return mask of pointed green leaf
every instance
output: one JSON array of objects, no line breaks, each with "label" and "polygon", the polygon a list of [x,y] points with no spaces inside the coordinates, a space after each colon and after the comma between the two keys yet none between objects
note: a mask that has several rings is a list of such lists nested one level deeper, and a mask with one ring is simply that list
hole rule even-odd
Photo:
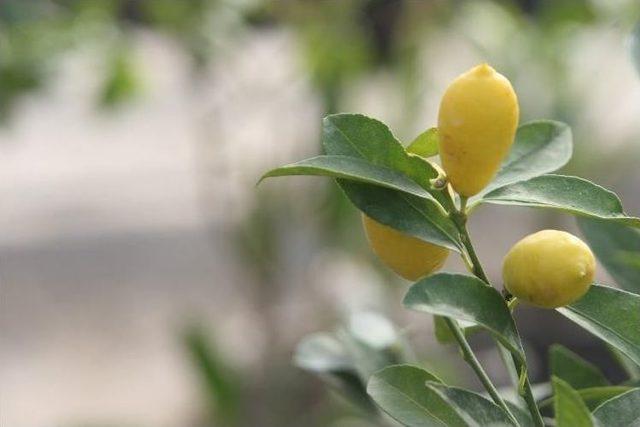
[{"label": "pointed green leaf", "polygon": [[596,366],[585,360],[562,345],[555,344],[550,347],[549,353],[550,357],[551,373],[558,378],[562,379],[575,389],[603,386],[609,385],[609,383],[601,371]]},{"label": "pointed green leaf", "polygon": [[407,146],[406,151],[409,153],[415,154],[424,158],[432,157],[438,154],[439,150],[439,144],[438,129],[434,127],[425,131],[419,135]]},{"label": "pointed green leaf", "polygon": [[640,296],[626,291],[599,285],[592,285],[586,295],[576,302],[568,306],[556,309],[560,313],[606,342],[619,350],[636,363],[640,365]]},{"label": "pointed green leaf", "polygon": [[628,291],[640,294],[640,266],[629,261],[629,254],[636,254],[640,257],[640,231],[624,225],[607,221],[585,218],[578,218],[578,224],[589,245],[599,260],[620,287]]},{"label": "pointed green leaf", "polygon": [[593,414],[594,418],[603,426],[619,427],[628,426],[636,426],[640,425],[640,388],[636,388],[611,399],[605,402],[596,408]]},{"label": "pointed green leaf", "polygon": [[375,119],[358,114],[334,114],[326,117],[323,122],[323,145],[327,155],[340,155],[360,158],[374,165],[388,168],[404,174],[424,188],[430,188],[429,180],[438,176],[438,172],[425,160],[418,156],[407,153],[402,145],[395,137],[385,124]]},{"label": "pointed green leaf", "polygon": [[350,201],[359,209],[370,217],[381,223],[422,240],[460,252],[461,245],[456,227],[440,210],[435,204],[427,200],[396,191],[375,186],[348,181],[338,180],[340,186]]},{"label": "pointed green leaf", "polygon": [[523,124],[518,128],[513,146],[494,179],[483,191],[476,199],[493,190],[512,183],[528,179],[558,170],[570,160],[572,153],[572,135],[570,127],[564,123],[547,120],[542,120]]},{"label": "pointed green leaf", "polygon": [[438,383],[432,382],[427,382],[426,387],[437,394],[454,409],[467,426],[473,427],[494,426],[513,426],[514,424],[504,410],[502,409],[493,402],[478,394],[461,388],[451,387]]},{"label": "pointed green leaf", "polygon": [[557,175],[544,175],[525,181],[519,182],[496,189],[486,194],[476,203],[487,203],[531,207],[561,210],[576,215],[604,219],[640,228],[640,218],[626,216],[619,198],[613,193],[599,186],[588,181],[577,177]]},{"label": "pointed green leaf", "polygon": [[405,296],[403,303],[407,308],[475,323],[487,330],[516,356],[523,364],[525,360],[524,353],[515,324],[508,308],[499,292],[475,277],[457,274],[445,273],[439,273],[420,280],[411,287]]},{"label": "pointed green leaf", "polygon": [[369,381],[367,391],[371,397],[386,413],[405,426],[414,427],[450,426],[465,426],[456,411],[432,390],[426,387],[427,381],[441,382],[437,377],[423,369],[408,365],[399,365],[386,368],[374,374]]},{"label": "pointed green leaf", "polygon": [[298,175],[312,175],[346,179],[371,184],[404,192],[418,197],[435,200],[431,194],[405,175],[388,168],[374,165],[360,158],[345,156],[319,156],[276,168],[264,174],[260,181],[270,177]]},{"label": "pointed green leaf", "polygon": [[590,413],[586,405],[578,393],[567,383],[556,377],[552,377],[554,393],[554,407],[556,427],[594,427],[594,423]]}]

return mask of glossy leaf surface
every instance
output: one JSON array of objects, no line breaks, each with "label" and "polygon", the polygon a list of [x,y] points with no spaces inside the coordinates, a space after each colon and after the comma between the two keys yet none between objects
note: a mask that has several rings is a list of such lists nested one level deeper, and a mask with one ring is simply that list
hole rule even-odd
[{"label": "glossy leaf surface", "polygon": [[624,225],[608,221],[585,218],[578,218],[578,224],[587,242],[599,260],[620,287],[628,291],[640,294],[640,265],[633,262],[633,255],[640,256],[640,230],[635,229]]},{"label": "glossy leaf surface", "polygon": [[441,382],[438,378],[421,368],[409,365],[398,365],[386,368],[374,374],[369,381],[367,391],[371,397],[386,413],[399,422],[406,426],[414,427],[449,426],[460,426],[464,424],[454,408],[442,399],[439,394],[426,387],[427,382]]},{"label": "glossy leaf surface", "polygon": [[624,213],[620,200],[614,193],[579,177],[556,175],[544,175],[525,181],[518,182],[495,190],[483,196],[479,203],[487,203],[551,209],[559,210],[576,215],[603,219],[640,228],[640,218],[630,217]]},{"label": "glossy leaf surface", "polygon": [[594,427],[595,425],[588,409],[586,405],[578,393],[567,383],[553,376],[552,380],[554,392],[554,403],[555,421],[557,427]]},{"label": "glossy leaf surface", "polygon": [[547,120],[541,120],[523,124],[518,128],[513,146],[494,179],[477,198],[497,188],[516,182],[528,179],[558,170],[568,162],[572,155],[572,136],[571,129],[565,123]]},{"label": "glossy leaf surface", "polygon": [[599,368],[587,361],[568,349],[558,344],[554,344],[550,348],[549,352],[551,369],[552,375],[563,380],[575,389],[604,386],[610,385]]},{"label": "glossy leaf surface", "polygon": [[586,295],[576,302],[568,306],[556,309],[560,313],[595,335],[620,351],[636,363],[640,365],[640,296],[619,289],[598,285],[592,285]]},{"label": "glossy leaf surface", "polygon": [[636,426],[640,425],[640,387],[619,395],[605,402],[596,408],[593,414],[594,418],[599,422],[601,426],[610,426],[614,427],[619,426]]},{"label": "glossy leaf surface", "polygon": [[407,308],[475,323],[488,331],[522,361],[524,361],[524,354],[514,321],[500,293],[493,288],[488,286],[478,278],[464,275],[447,273],[439,273],[420,280],[411,287],[404,298],[403,303]]}]

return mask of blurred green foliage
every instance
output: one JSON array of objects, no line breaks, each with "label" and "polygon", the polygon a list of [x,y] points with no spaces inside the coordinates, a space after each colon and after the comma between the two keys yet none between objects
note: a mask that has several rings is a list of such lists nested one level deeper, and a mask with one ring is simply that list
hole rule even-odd
[{"label": "blurred green foliage", "polygon": [[15,104],[22,96],[44,85],[55,71],[58,57],[70,49],[88,46],[110,59],[106,65],[102,88],[95,98],[98,105],[111,106],[122,103],[135,95],[144,76],[137,76],[126,46],[129,38],[135,29],[150,29],[172,37],[182,44],[193,60],[194,70],[206,65],[215,51],[215,42],[223,35],[242,25],[242,14],[253,2],[240,2],[212,0],[5,0],[0,3],[0,121],[6,120]]},{"label": "blurred green foliage", "polygon": [[640,21],[638,21],[630,38],[630,50],[634,63],[639,74],[640,74]]},{"label": "blurred green foliage", "polygon": [[[561,113],[564,105],[571,109],[569,100],[562,100],[563,84],[566,78],[565,58],[558,52],[564,35],[574,27],[592,25],[608,17],[590,0],[533,0],[458,2],[387,0],[310,1],[299,0],[3,0],[0,4],[0,118],[5,118],[16,101],[23,94],[42,86],[54,68],[56,57],[69,48],[90,42],[114,60],[105,70],[104,88],[96,101],[108,104],[125,100],[136,93],[134,82],[145,78],[135,76],[129,60],[112,54],[135,29],[150,29],[177,40],[191,56],[195,70],[206,67],[219,50],[227,48],[229,41],[249,30],[275,26],[286,27],[296,32],[302,59],[323,101],[326,113],[339,111],[345,87],[381,68],[391,68],[405,85],[406,116],[411,116],[416,85],[420,74],[417,62],[421,44],[435,30],[444,28],[471,7],[497,11],[516,25],[531,41],[531,48],[543,57],[554,79]],[[628,11],[624,21],[639,17],[640,12],[631,3],[619,7],[621,12]],[[637,36],[632,41],[632,55],[638,58]],[[490,48],[479,39],[476,46],[481,50]],[[556,118],[568,121],[566,113]],[[490,60],[496,52],[486,51]]]},{"label": "blurred green foliage", "polygon": [[241,389],[242,385],[241,378],[234,371],[222,358],[216,348],[212,338],[208,335],[205,328],[199,325],[191,325],[184,330],[183,335],[184,344],[196,372],[201,380],[201,385],[203,389],[203,394],[206,398],[208,417],[215,425],[228,426],[239,425],[241,398]]},{"label": "blurred green foliage", "polygon": [[115,52],[107,73],[106,79],[103,84],[102,94],[100,100],[100,104],[105,107],[115,107],[124,102],[134,97],[139,90],[141,85],[130,55],[126,50]]}]

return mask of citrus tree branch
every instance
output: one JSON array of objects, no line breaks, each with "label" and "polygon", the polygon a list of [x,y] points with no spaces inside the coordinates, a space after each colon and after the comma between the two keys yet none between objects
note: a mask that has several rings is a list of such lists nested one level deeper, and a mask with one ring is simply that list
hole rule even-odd
[{"label": "citrus tree branch", "polygon": [[465,337],[462,330],[455,320],[445,316],[445,321],[459,345],[464,359],[475,372],[477,376],[485,388],[496,404],[502,408],[508,415],[513,422],[518,426],[518,422],[498,392],[496,388],[478,360]]},{"label": "citrus tree branch", "polygon": [[[489,286],[491,286],[489,280],[475,251],[468,230],[466,226],[467,218],[466,208],[467,198],[462,196],[459,210],[451,213],[451,217],[457,228],[466,253],[466,256],[471,263],[472,273]],[[531,385],[527,373],[526,365],[522,363],[514,357],[511,357],[516,370],[522,381],[522,387],[519,387],[518,391],[525,401],[531,414],[534,422],[537,427],[544,427],[544,422],[532,392]],[[498,342],[496,342],[498,346],[502,345]],[[505,359],[505,364],[509,361]],[[508,365],[507,369],[512,368]]]}]

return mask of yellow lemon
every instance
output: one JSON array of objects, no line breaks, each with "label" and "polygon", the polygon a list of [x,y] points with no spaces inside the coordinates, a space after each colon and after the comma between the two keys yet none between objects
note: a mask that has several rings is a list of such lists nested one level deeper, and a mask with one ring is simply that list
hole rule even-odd
[{"label": "yellow lemon", "polygon": [[382,261],[386,265],[400,276],[411,281],[415,281],[442,267],[449,253],[448,249],[421,240],[412,236],[407,235],[380,223],[363,214],[362,218],[365,231],[369,242],[374,252]]},{"label": "yellow lemon", "polygon": [[554,230],[544,230],[525,237],[513,246],[504,259],[503,270],[503,278],[506,289],[515,296],[533,305],[546,308],[560,307],[571,303],[577,300],[587,292],[593,280],[595,269],[595,258],[589,247],[580,239],[566,232]]},{"label": "yellow lemon", "polygon": [[459,194],[469,197],[478,193],[490,182],[513,143],[519,117],[519,109],[516,95],[508,79],[486,64],[482,64],[475,67],[458,77],[448,86],[440,104],[438,121],[439,143],[439,153],[450,183]]}]

